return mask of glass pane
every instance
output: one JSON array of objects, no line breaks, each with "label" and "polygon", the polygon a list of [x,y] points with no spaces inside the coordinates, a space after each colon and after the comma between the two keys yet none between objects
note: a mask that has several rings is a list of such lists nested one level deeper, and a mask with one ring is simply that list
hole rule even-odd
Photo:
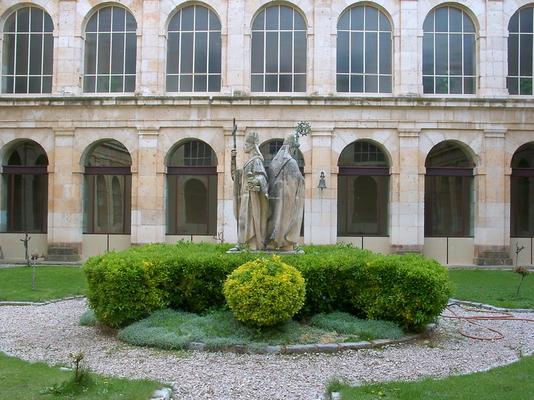
[{"label": "glass pane", "polygon": [[89,20],[86,27],[86,33],[91,32],[97,32],[97,26],[98,16],[98,12],[94,14]]},{"label": "glass pane", "polygon": [[423,37],[423,74],[428,75],[434,75],[434,35],[425,33]]},{"label": "glass pane", "polygon": [[110,32],[111,30],[111,8],[113,7],[107,7],[99,10],[99,32]]},{"label": "glass pane", "polygon": [[475,39],[474,35],[464,35],[464,75],[475,75],[475,56],[476,52],[475,43]]},{"label": "glass pane", "polygon": [[266,60],[266,72],[274,73],[278,72],[278,32],[266,32],[266,50],[265,54]]},{"label": "glass pane", "polygon": [[531,95],[532,93],[532,79],[530,78],[521,78],[520,81],[520,94],[523,95]]},{"label": "glass pane", "polygon": [[91,93],[95,92],[95,77],[93,76],[85,76],[84,79],[84,92]]},{"label": "glass pane", "polygon": [[51,93],[52,89],[52,77],[43,77],[42,82],[42,93]]},{"label": "glass pane", "polygon": [[11,75],[14,73],[15,51],[15,35],[13,34],[6,35],[4,37],[4,44],[3,49],[4,47],[3,62],[4,74]]},{"label": "glass pane", "polygon": [[462,77],[451,77],[450,80],[450,93],[453,94],[461,94],[463,89]]},{"label": "glass pane", "polygon": [[423,92],[426,93],[434,93],[434,78],[432,77],[423,77]]},{"label": "glass pane", "polygon": [[366,32],[365,39],[365,73],[376,73],[378,64],[377,55],[378,57],[377,50],[377,34],[372,32]]},{"label": "glass pane", "polygon": [[43,34],[31,34],[30,37],[30,75],[39,75],[43,72],[41,70],[42,68],[42,46]]},{"label": "glass pane", "polygon": [[127,92],[134,92],[135,90],[135,83],[136,79],[135,75],[131,76],[126,76],[124,80],[124,91]]},{"label": "glass pane", "polygon": [[351,29],[354,30],[363,30],[364,28],[364,7],[362,6],[359,6],[355,7],[350,10],[351,20]]},{"label": "glass pane", "polygon": [[27,78],[25,77],[16,77],[15,80],[15,93],[26,93],[28,92],[27,85]]},{"label": "glass pane", "polygon": [[364,32],[351,32],[351,73],[364,73]]},{"label": "glass pane", "polygon": [[29,32],[29,13],[30,7],[24,7],[26,8],[19,9],[17,12],[17,32]]},{"label": "glass pane", "polygon": [[438,32],[447,32],[449,31],[448,26],[448,7],[441,7],[435,11],[435,31]]},{"label": "glass pane", "polygon": [[169,92],[178,92],[178,77],[176,76],[167,76],[166,79],[166,91]]},{"label": "glass pane", "polygon": [[28,48],[29,34],[17,34],[16,61],[16,74],[27,74],[28,70]]},{"label": "glass pane", "polygon": [[464,28],[464,33],[467,32],[473,33],[475,32],[475,28],[473,22],[465,12],[462,12],[463,16]]},{"label": "glass pane", "polygon": [[195,32],[195,73],[207,73],[207,32]]},{"label": "glass pane", "polygon": [[278,79],[277,75],[266,75],[265,78],[265,92],[277,92],[278,90]]},{"label": "glass pane", "polygon": [[103,93],[104,92],[109,92],[109,77],[107,76],[101,76],[97,77],[97,92]]},{"label": "glass pane", "polygon": [[284,6],[280,6],[280,29],[283,30],[292,30],[293,28],[293,11],[290,7]]},{"label": "glass pane", "polygon": [[110,91],[113,92],[123,92],[124,87],[123,86],[124,81],[123,76],[112,76],[111,79],[111,86]]},{"label": "glass pane", "polygon": [[123,8],[119,7],[113,7],[113,16],[112,20],[113,26],[113,31],[124,31],[125,29],[125,11]]},{"label": "glass pane", "polygon": [[29,80],[29,93],[41,93],[41,77],[30,77]]},{"label": "glass pane", "polygon": [[441,94],[446,94],[449,92],[448,89],[448,78],[446,77],[436,77],[436,93]]},{"label": "glass pane", "polygon": [[4,25],[4,27],[3,32],[6,33],[10,32],[14,33],[16,32],[15,28],[16,22],[16,17],[17,13],[15,12],[8,17]]},{"label": "glass pane", "polygon": [[532,7],[528,7],[523,9],[520,11],[520,31],[523,33],[532,33],[533,31],[533,9]]},{"label": "glass pane", "polygon": [[365,6],[365,29],[368,30],[378,30],[378,14],[377,10],[373,7],[367,6]]},{"label": "glass pane", "polygon": [[213,75],[208,77],[208,91],[211,92],[218,92],[220,91],[221,83],[221,79],[219,75]]},{"label": "glass pane", "polygon": [[282,92],[290,92],[293,90],[292,85],[292,76],[290,75],[280,75],[280,86],[279,91]]},{"label": "glass pane", "polygon": [[85,74],[96,74],[96,52],[97,38],[97,34],[91,33],[86,34],[85,47]]},{"label": "glass pane", "polygon": [[278,6],[274,6],[266,9],[266,29],[269,30],[274,30],[278,29],[279,8]]},{"label": "glass pane", "polygon": [[508,39],[508,76],[518,76],[518,47],[519,35],[515,35],[511,34]]},{"label": "glass pane", "polygon": [[295,75],[294,78],[294,91],[297,92],[306,92],[306,76],[304,75]]},{"label": "glass pane", "polygon": [[263,30],[264,28],[265,11],[261,11],[254,20],[252,27],[253,30]]},{"label": "glass pane", "polygon": [[132,14],[126,11],[126,30],[129,32],[135,32],[137,28],[137,25],[135,20]]},{"label": "glass pane", "polygon": [[508,91],[510,95],[516,95],[519,93],[518,90],[518,79],[516,78],[507,78],[507,85]]},{"label": "glass pane", "polygon": [[264,72],[264,42],[263,44],[264,36],[264,32],[252,32],[252,46],[251,53],[252,63],[251,67],[252,73],[260,73]]},{"label": "glass pane", "polygon": [[392,91],[392,78],[389,76],[383,76],[379,77],[379,92],[382,93],[391,93]]},{"label": "glass pane", "polygon": [[294,40],[295,40],[294,66],[295,66],[294,73],[306,73],[306,59],[307,55],[306,42],[306,32],[296,32]]},{"label": "glass pane", "polygon": [[221,73],[221,36],[220,32],[211,32],[209,35],[209,73]]},{"label": "glass pane", "polygon": [[467,94],[474,94],[475,92],[475,78],[464,78],[464,93]]},{"label": "glass pane", "polygon": [[180,73],[193,73],[193,33],[188,32],[186,33],[182,33],[181,40],[182,40],[181,47],[181,60]]},{"label": "glass pane", "polygon": [[191,75],[182,75],[180,78],[180,91],[183,92],[191,92],[193,91],[192,86],[193,82],[192,77]]},{"label": "glass pane", "polygon": [[508,27],[509,32],[519,32],[519,11],[518,11],[511,17]]},{"label": "glass pane", "polygon": [[366,75],[365,78],[365,92],[372,93],[377,93],[378,91],[378,77],[375,75]]},{"label": "glass pane", "polygon": [[253,75],[251,81],[251,90],[254,92],[263,92],[263,76],[259,75]]},{"label": "glass pane", "polygon": [[435,13],[433,12],[427,16],[424,22],[423,27],[424,32],[434,32],[434,25]]},{"label": "glass pane", "polygon": [[360,93],[364,92],[364,90],[363,75],[352,75],[350,80],[351,84],[350,88],[350,92],[356,93]]},{"label": "glass pane", "polygon": [[462,34],[450,34],[450,75],[462,75]]},{"label": "glass pane", "polygon": [[350,13],[349,11],[345,11],[341,16],[338,21],[337,28],[339,30],[348,30],[350,25]]},{"label": "glass pane", "polygon": [[349,73],[349,32],[338,32],[337,37],[337,73]]},{"label": "glass pane", "polygon": [[204,7],[200,6],[196,5],[198,6],[195,6],[196,11],[195,20],[195,29],[198,30],[207,30],[208,28],[208,9]]},{"label": "glass pane", "polygon": [[221,29],[221,27],[220,22],[218,18],[214,13],[210,11],[209,14],[210,15],[209,20],[209,29],[212,30],[220,31]]},{"label": "glass pane", "polygon": [[181,12],[182,16],[181,25],[181,30],[184,31],[192,31],[193,29],[194,23],[193,25],[194,19],[194,6],[189,6],[184,8],[183,8]]},{"label": "glass pane", "polygon": [[206,92],[207,90],[207,79],[206,75],[196,75],[194,78],[194,91],[197,92]]},{"label": "glass pane", "polygon": [[380,48],[379,61],[379,72],[382,74],[391,74],[391,33],[380,33],[379,38],[380,36],[379,50]]},{"label": "glass pane", "polygon": [[169,31],[179,31],[180,29],[180,23],[181,11],[178,11],[171,19],[169,22],[168,32]]},{"label": "glass pane", "polygon": [[436,51],[435,60],[435,64],[436,74],[449,74],[448,61],[448,34],[436,34],[435,43],[436,49],[439,49],[439,51]]},{"label": "glass pane", "polygon": [[110,33],[99,34],[98,41],[98,65],[97,74],[106,74],[110,72]]},{"label": "glass pane", "polygon": [[450,32],[462,32],[462,12],[458,9],[450,7],[449,11],[450,25]]},{"label": "glass pane", "polygon": [[43,32],[43,11],[37,8],[33,7],[31,9],[31,31],[34,32]]},{"label": "glass pane", "polygon": [[532,67],[533,35],[520,35],[520,75],[525,76],[532,76]]},{"label": "glass pane", "polygon": [[381,12],[379,12],[379,29],[382,31],[391,31],[391,28],[390,23],[386,16]]},{"label": "glass pane", "polygon": [[294,11],[294,29],[297,30],[306,30],[306,25],[304,19],[298,12]]},{"label": "glass pane", "polygon": [[284,72],[291,73],[293,69],[293,61],[292,57],[293,57],[292,41],[293,33],[291,32],[281,32],[280,45],[280,72]]},{"label": "glass pane", "polygon": [[174,33],[170,32],[168,35],[167,44],[167,74],[175,74],[179,72],[179,33]]},{"label": "glass pane", "polygon": [[349,90],[349,75],[343,74],[338,74],[336,77],[336,90],[339,92],[348,92]]},{"label": "glass pane", "polygon": [[125,33],[112,33],[112,49],[111,72],[114,74],[120,74],[124,73],[124,55],[125,37]]},{"label": "glass pane", "polygon": [[127,33],[126,36],[126,48],[125,71],[126,74],[136,74],[136,47],[137,39],[135,33]]},{"label": "glass pane", "polygon": [[48,75],[52,75],[53,69],[53,43],[54,37],[50,34],[46,34],[44,37],[44,51],[43,70],[43,74]]}]

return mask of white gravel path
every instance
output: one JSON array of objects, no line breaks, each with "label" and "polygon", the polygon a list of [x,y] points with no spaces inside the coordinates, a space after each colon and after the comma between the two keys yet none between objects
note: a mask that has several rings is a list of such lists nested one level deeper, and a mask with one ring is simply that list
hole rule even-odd
[{"label": "white gravel path", "polygon": [[[350,351],[331,354],[289,355],[240,355],[231,353],[173,352],[133,347],[95,329],[78,325],[79,316],[87,309],[85,299],[74,299],[41,306],[0,306],[0,350],[26,360],[65,364],[69,362],[68,354],[84,351],[88,368],[103,374],[131,378],[149,378],[173,383],[174,399],[262,400],[320,399],[329,380],[339,378],[357,384],[373,381],[398,380],[412,380],[427,376],[440,377],[489,369],[516,361],[520,356],[534,354],[534,323],[521,321],[493,321],[485,323],[503,333],[506,338],[496,341],[481,341],[465,338],[458,333],[458,321],[440,318],[437,328],[428,339],[413,343],[389,346],[379,349]],[[517,314],[518,317],[534,319],[534,312]]]}]

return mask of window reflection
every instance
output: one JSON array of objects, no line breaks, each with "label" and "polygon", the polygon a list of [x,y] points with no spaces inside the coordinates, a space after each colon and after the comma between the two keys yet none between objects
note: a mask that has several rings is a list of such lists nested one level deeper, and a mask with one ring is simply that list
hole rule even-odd
[{"label": "window reflection", "polygon": [[508,30],[508,70],[507,85],[509,93],[513,95],[532,95],[533,67],[533,39],[534,35],[533,30],[534,6],[530,5],[519,10],[513,15],[509,23]]}]

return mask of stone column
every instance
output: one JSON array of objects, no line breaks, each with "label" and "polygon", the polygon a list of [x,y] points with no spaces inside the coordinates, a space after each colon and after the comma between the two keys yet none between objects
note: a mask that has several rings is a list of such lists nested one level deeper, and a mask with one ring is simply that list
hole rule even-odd
[{"label": "stone column", "polygon": [[158,151],[158,140],[159,130],[155,128],[140,128],[138,132],[138,146],[136,166],[132,166],[132,213],[131,236],[132,244],[140,244],[165,242],[164,183],[164,163],[161,155]]},{"label": "stone column", "polygon": [[165,90],[164,70],[165,66],[163,60],[165,60],[163,39],[159,34],[159,23],[160,19],[159,0],[145,0],[141,3],[143,8],[142,17],[137,19],[138,27],[137,32],[138,48],[138,60],[137,77],[138,81],[136,85],[140,93],[148,95],[160,93],[160,89]]},{"label": "stone column", "polygon": [[[304,227],[305,225],[304,238],[306,244],[335,244],[337,239],[337,169],[336,160],[332,160],[332,128],[318,128],[312,127],[311,140],[312,161],[310,168],[311,174],[306,174],[305,189],[305,215]],[[317,187],[319,182],[321,171],[325,173],[325,179],[327,188],[322,190]]]},{"label": "stone column", "polygon": [[424,245],[424,174],[420,173],[419,146],[419,137],[420,131],[416,129],[399,129],[399,149],[398,172],[392,173],[390,186],[392,191],[390,207],[391,219],[391,235],[392,251],[412,251],[421,252]]},{"label": "stone column", "polygon": [[76,0],[60,0],[58,6],[59,14],[59,18],[54,30],[54,39],[55,43],[54,54],[54,67],[53,87],[52,92],[64,95],[71,95],[80,94],[82,85],[81,79],[83,71],[79,70],[82,68],[80,61],[82,54],[82,42],[81,33],[76,31],[77,18],[76,7]]},{"label": "stone column", "polygon": [[74,129],[56,129],[54,133],[54,145],[53,162],[49,164],[48,217],[48,242],[49,246],[47,259],[54,261],[77,261],[81,253],[83,224],[82,207],[82,190],[83,176],[79,168],[79,163],[73,153],[74,137]]},{"label": "stone column", "polygon": [[419,26],[418,19],[418,4],[417,0],[400,0],[400,16],[399,27],[396,27],[393,33],[394,55],[394,69],[393,73],[394,83],[394,89],[393,93],[398,95],[417,94],[422,93],[422,78],[420,78],[421,64],[422,57],[421,50],[422,37],[418,36],[422,33],[422,26]]},{"label": "stone column", "polygon": [[481,166],[477,168],[476,187],[478,210],[475,220],[475,264],[493,264],[512,263],[509,258],[510,244],[510,222],[509,213],[510,207],[508,194],[510,189],[510,177],[506,175],[507,169],[505,162],[505,139],[506,129],[491,128],[484,130],[484,151]]}]

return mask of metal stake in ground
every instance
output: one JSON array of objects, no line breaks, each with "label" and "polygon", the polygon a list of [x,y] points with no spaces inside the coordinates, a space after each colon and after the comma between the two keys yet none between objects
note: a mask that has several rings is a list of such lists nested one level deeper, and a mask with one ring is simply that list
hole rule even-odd
[{"label": "metal stake in ground", "polygon": [[27,266],[30,267],[30,261],[28,249],[28,244],[31,239],[31,238],[27,232],[26,231],[24,239],[20,239],[21,242],[23,242],[23,245],[25,249],[25,258]]}]

